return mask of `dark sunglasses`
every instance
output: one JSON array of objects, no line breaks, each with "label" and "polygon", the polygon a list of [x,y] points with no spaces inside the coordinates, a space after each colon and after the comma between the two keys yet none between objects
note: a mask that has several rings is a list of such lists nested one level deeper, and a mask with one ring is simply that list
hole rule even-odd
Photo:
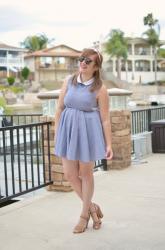
[{"label": "dark sunglasses", "polygon": [[83,62],[84,60],[85,64],[89,65],[93,60],[92,60],[89,58],[82,56],[78,58],[79,63],[80,62]]}]

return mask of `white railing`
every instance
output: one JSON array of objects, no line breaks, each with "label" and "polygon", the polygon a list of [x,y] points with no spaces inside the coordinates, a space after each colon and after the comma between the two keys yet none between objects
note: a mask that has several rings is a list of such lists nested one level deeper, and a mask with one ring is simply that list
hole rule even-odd
[{"label": "white railing", "polygon": [[0,58],[0,65],[3,64],[7,64],[7,58],[1,57]]},{"label": "white railing", "polygon": [[0,66],[22,66],[24,62],[23,63],[23,58],[22,57],[10,58],[4,57],[0,57]]}]

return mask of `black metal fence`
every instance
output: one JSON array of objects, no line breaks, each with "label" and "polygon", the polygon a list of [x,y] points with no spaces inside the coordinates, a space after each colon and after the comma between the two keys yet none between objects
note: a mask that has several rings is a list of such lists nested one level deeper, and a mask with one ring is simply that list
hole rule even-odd
[{"label": "black metal fence", "polygon": [[[51,178],[50,163],[50,126],[51,122],[41,122],[39,123],[34,123],[23,125],[4,127],[0,127],[0,189],[0,203],[4,202],[13,198],[20,195],[30,192],[45,186],[52,184]],[[44,145],[45,141],[47,146],[46,152]]]},{"label": "black metal fence", "polygon": [[132,135],[140,133],[151,130],[150,127],[151,122],[157,120],[165,119],[165,106],[160,106],[162,107],[157,107],[153,108],[143,109],[131,111],[132,115]]},{"label": "black metal fence", "polygon": [[106,171],[107,169],[107,160],[105,159],[101,159],[103,160],[99,160],[95,162],[94,171],[96,171],[100,168],[102,170]]},{"label": "black metal fence", "polygon": [[26,124],[37,123],[41,121],[42,114],[20,114],[16,115],[16,114],[14,115],[0,115],[0,128],[2,125],[2,127],[18,125],[22,125]]}]

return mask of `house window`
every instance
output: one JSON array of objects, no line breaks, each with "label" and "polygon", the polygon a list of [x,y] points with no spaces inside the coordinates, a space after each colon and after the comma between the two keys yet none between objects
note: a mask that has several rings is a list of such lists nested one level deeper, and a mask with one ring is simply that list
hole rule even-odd
[{"label": "house window", "polygon": [[[128,60],[126,61],[122,60],[121,63],[121,71],[126,71],[127,70],[128,71],[132,71],[132,61]],[[127,67],[126,65],[127,63]]]},{"label": "house window", "polygon": [[[157,71],[160,72],[165,72],[165,62],[159,61],[158,59],[157,66]],[[155,71],[155,61],[153,61],[153,71]]]},{"label": "house window", "polygon": [[42,66],[49,67],[52,63],[52,57],[40,57],[40,63]]},{"label": "house window", "polygon": [[128,45],[128,54],[131,55],[132,55],[132,46],[130,45]]},{"label": "house window", "polygon": [[140,44],[142,45],[139,44],[137,45],[135,45],[135,55],[150,55],[150,49],[148,45]]},{"label": "house window", "polygon": [[9,51],[8,56],[10,58],[15,58],[19,56],[19,52],[15,51]]},{"label": "house window", "polygon": [[150,62],[146,60],[139,60],[135,61],[135,71],[141,71],[146,72],[150,71]]},{"label": "house window", "polygon": [[55,57],[55,64],[65,64],[65,57]]},{"label": "house window", "polygon": [[121,63],[121,71],[126,71],[126,62],[122,60]]},{"label": "house window", "polygon": [[7,54],[6,51],[0,50],[0,57],[6,57]]},{"label": "house window", "polygon": [[127,69],[128,71],[132,71],[132,61],[128,60],[127,63]]}]

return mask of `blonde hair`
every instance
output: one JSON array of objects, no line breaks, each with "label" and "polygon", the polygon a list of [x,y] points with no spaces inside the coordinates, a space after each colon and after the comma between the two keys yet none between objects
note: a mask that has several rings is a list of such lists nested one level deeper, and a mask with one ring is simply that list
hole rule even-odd
[{"label": "blonde hair", "polygon": [[[91,86],[90,89],[91,92],[95,92],[93,91],[100,89],[102,85],[101,73],[101,69],[103,60],[103,57],[99,51],[94,48],[86,48],[82,51],[81,56],[87,57],[92,55],[96,55],[95,60],[96,66],[98,66],[98,70],[95,71],[93,77],[94,77],[94,81]],[[72,80],[72,82],[75,86],[77,83],[77,78],[79,73],[75,73],[77,74],[74,74]]]}]

